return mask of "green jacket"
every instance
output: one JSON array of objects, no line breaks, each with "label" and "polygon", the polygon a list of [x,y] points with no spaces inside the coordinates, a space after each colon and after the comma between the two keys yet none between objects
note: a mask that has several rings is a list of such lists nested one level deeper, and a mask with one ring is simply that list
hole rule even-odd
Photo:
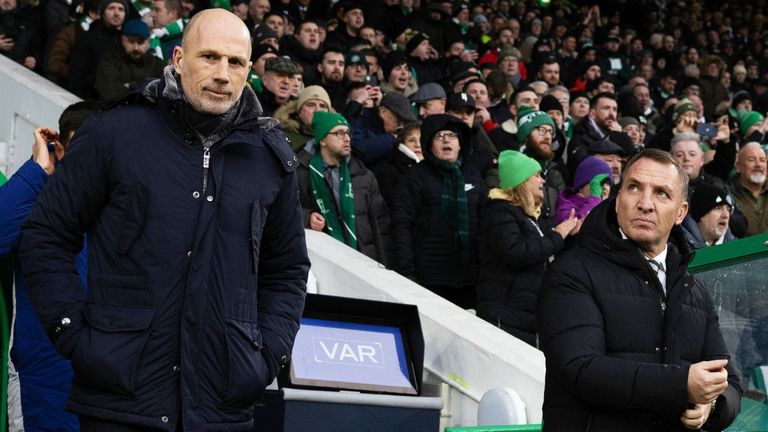
[{"label": "green jacket", "polygon": [[768,189],[764,186],[759,198],[755,198],[752,194],[742,183],[738,175],[731,179],[729,186],[734,199],[734,203],[739,210],[743,213],[747,220],[748,225],[747,230],[747,235],[750,236],[763,233],[768,232]]},{"label": "green jacket", "polygon": [[138,62],[131,58],[121,49],[107,53],[100,61],[96,72],[95,87],[98,92],[100,100],[107,103],[113,103],[125,97],[139,85],[149,78],[158,78],[162,77],[163,64],[162,60],[147,52]]}]

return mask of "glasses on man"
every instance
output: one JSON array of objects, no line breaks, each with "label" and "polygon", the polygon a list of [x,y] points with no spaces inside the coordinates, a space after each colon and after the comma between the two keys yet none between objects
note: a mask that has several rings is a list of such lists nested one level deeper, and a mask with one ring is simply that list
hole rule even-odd
[{"label": "glasses on man", "polygon": [[342,130],[338,130],[334,132],[329,132],[329,134],[334,135],[337,139],[342,139],[346,136],[352,137],[351,136],[351,131],[348,129],[344,129]]},{"label": "glasses on man", "polygon": [[539,126],[533,129],[539,134],[542,135],[548,135],[552,136],[554,134],[554,130],[551,128],[543,126]]},{"label": "glasses on man", "polygon": [[456,132],[448,131],[443,131],[436,134],[435,135],[433,139],[435,141],[440,141],[458,139],[458,135]]}]

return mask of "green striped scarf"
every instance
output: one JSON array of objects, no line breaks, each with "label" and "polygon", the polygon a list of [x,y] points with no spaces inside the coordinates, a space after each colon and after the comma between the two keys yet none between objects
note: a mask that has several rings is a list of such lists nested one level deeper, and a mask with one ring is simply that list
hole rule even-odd
[{"label": "green striped scarf", "polygon": [[457,241],[456,246],[461,258],[461,262],[467,262],[469,255],[469,222],[467,198],[463,174],[461,170],[462,160],[460,157],[453,163],[438,159],[430,152],[425,152],[425,158],[429,160],[439,168],[443,180],[441,198],[441,210],[443,215],[447,218],[450,226],[456,230],[456,237]]},{"label": "green striped scarf", "polygon": [[357,250],[357,244],[354,205],[354,197],[349,169],[346,159],[342,159],[340,165],[340,176],[339,181],[340,201],[339,206],[342,214],[340,219],[337,213],[335,204],[331,196],[331,191],[326,182],[323,174],[325,169],[323,160],[319,150],[310,159],[310,180],[313,196],[326,222],[326,232],[338,240]]}]

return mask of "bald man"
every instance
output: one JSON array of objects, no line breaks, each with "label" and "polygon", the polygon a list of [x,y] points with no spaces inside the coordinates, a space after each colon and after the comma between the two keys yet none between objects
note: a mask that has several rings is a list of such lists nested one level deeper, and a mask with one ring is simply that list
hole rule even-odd
[{"label": "bald man", "polygon": [[[66,408],[79,416],[82,431],[158,431],[252,430],[253,405],[289,358],[303,305],[309,265],[297,193],[296,160],[276,120],[261,117],[262,110],[253,92],[244,86],[251,65],[249,32],[238,17],[220,8],[201,12],[192,19],[162,78],[147,85],[140,102],[108,111],[84,124],[23,228],[20,250],[21,266],[29,285],[29,296],[40,322],[60,354],[71,360],[75,378]],[[75,257],[88,234],[87,296],[75,266]]]}]

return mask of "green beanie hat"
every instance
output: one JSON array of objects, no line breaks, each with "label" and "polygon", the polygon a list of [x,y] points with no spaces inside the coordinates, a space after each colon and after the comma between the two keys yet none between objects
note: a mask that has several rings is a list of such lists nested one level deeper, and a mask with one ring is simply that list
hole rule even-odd
[{"label": "green beanie hat", "polygon": [[756,111],[739,110],[737,116],[738,121],[741,133],[743,134],[747,132],[752,126],[759,122],[764,120],[763,115]]},{"label": "green beanie hat", "polygon": [[698,111],[695,105],[686,98],[683,98],[675,105],[673,115],[673,121],[677,121],[677,119],[681,117],[684,113],[691,111],[698,115]]},{"label": "green beanie hat", "polygon": [[342,125],[349,127],[349,125],[345,118],[340,114],[321,111],[316,111],[312,120],[312,126],[314,130],[314,138],[316,143],[319,143],[335,126]]},{"label": "green beanie hat", "polygon": [[523,105],[518,114],[518,132],[517,137],[519,143],[524,143],[531,131],[535,128],[541,125],[550,125],[554,129],[556,128],[553,120],[549,115],[542,111],[536,111],[529,107]]},{"label": "green beanie hat", "polygon": [[505,150],[500,153],[498,159],[498,169],[500,181],[500,187],[503,189],[509,189],[514,188],[528,180],[532,176],[541,171],[541,167],[538,162],[518,151],[510,150]]}]

